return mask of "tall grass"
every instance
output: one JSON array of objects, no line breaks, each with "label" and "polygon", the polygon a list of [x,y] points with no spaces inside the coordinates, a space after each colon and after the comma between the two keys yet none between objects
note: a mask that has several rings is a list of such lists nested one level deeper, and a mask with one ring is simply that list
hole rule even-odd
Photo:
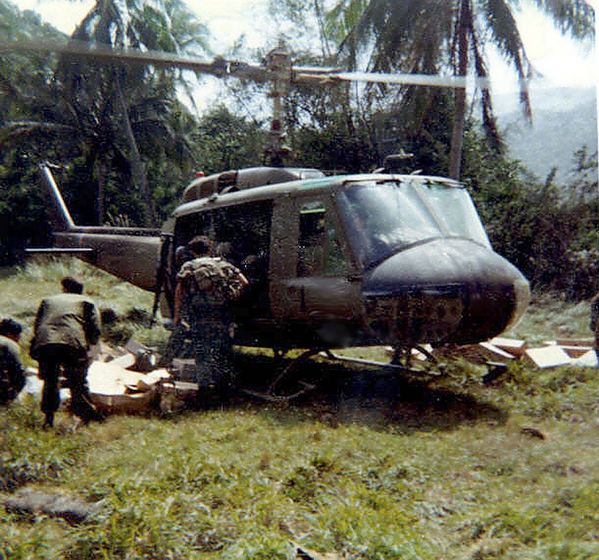
[{"label": "tall grass", "polygon": [[[0,514],[0,558],[23,559],[290,559],[298,558],[294,542],[334,559],[382,560],[591,559],[599,558],[599,381],[596,369],[570,368],[542,371],[516,363],[493,388],[480,383],[481,369],[458,361],[449,365],[450,375],[427,383],[409,378],[371,381],[367,371],[317,364],[307,364],[304,373],[330,372],[346,380],[337,390],[319,393],[294,406],[284,407],[253,403],[237,395],[229,406],[206,412],[189,411],[144,417],[111,417],[105,422],[72,431],[72,419],[60,411],[55,430],[43,430],[37,402],[31,398],[0,410],[0,492],[14,494],[27,487],[62,493],[98,504],[98,514],[78,526],[41,514]],[[63,274],[78,274],[100,306],[113,306],[123,318],[131,309],[151,307],[151,296],[86,267],[55,261],[0,275],[0,306],[25,322],[31,321],[39,298],[55,291]],[[567,318],[575,336],[585,335],[584,313],[561,302],[544,302],[531,311],[541,317]],[[242,361],[248,369],[264,367],[264,357],[249,355]],[[148,338],[160,339],[165,333],[149,331]],[[527,325],[542,324],[532,316]]]},{"label": "tall grass", "polygon": [[561,294],[535,294],[529,310],[524,316],[519,324],[515,326],[509,334],[517,338],[523,338],[532,343],[537,343],[547,340],[575,338],[588,338],[593,336],[590,327],[590,301],[582,301],[576,304],[568,301]]},{"label": "tall grass", "polygon": [[[75,276],[84,283],[85,293],[93,298],[100,310],[111,309],[116,313],[118,319],[116,323],[104,331],[106,335],[112,334],[115,339],[122,343],[131,338],[152,346],[163,345],[169,333],[159,326],[149,327],[149,321],[153,303],[153,294],[137,288],[117,278],[72,257],[40,256],[31,258],[24,266],[4,270],[4,274],[0,275],[0,316],[5,317],[11,316],[20,321],[24,328],[22,340],[26,347],[31,338],[33,325],[39,303],[42,298],[61,292],[60,280],[66,276]],[[132,316],[142,319],[137,321],[126,320]]]}]

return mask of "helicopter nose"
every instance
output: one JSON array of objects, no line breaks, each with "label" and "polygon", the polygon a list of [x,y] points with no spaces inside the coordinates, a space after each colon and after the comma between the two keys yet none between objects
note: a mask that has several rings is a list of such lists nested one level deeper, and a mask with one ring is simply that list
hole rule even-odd
[{"label": "helicopter nose", "polygon": [[487,340],[499,334],[517,322],[527,308],[530,298],[529,283],[516,267],[490,249],[465,239],[438,239],[401,250],[364,274],[363,291],[366,302],[366,314],[371,329],[380,340],[389,344],[399,343],[405,345],[421,343],[472,343]]}]

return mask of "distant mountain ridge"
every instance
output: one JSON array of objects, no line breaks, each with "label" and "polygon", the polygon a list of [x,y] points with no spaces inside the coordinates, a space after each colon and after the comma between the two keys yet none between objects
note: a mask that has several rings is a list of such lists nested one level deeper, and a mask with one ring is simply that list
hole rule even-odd
[{"label": "distant mountain ridge", "polygon": [[557,182],[566,182],[572,168],[574,153],[586,144],[589,154],[596,152],[598,144],[597,123],[597,105],[596,88],[586,88],[582,89],[561,87],[548,89],[532,90],[531,97],[533,108],[533,122],[532,126],[527,123],[518,105],[518,93],[497,95],[494,99],[494,105],[500,127],[508,146],[509,154],[520,161],[543,181],[555,166],[558,170],[556,176]]}]

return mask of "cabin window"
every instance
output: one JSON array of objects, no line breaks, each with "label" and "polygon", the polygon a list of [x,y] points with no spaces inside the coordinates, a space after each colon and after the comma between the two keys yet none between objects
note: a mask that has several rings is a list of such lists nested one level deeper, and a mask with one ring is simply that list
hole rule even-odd
[{"label": "cabin window", "polygon": [[298,277],[323,275],[339,275],[349,272],[349,263],[330,212],[321,201],[303,202],[300,207],[298,250]]},{"label": "cabin window", "polygon": [[225,258],[246,272],[256,280],[263,280],[267,278],[268,270],[272,205],[271,201],[250,203],[214,209],[208,211],[195,213],[180,218],[177,223],[176,245],[181,248],[196,235],[207,235],[215,242],[215,253]]}]

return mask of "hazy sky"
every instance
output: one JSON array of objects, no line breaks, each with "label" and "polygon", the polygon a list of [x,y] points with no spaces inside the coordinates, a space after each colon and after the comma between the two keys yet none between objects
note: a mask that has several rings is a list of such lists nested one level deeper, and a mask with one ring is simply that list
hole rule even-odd
[{"label": "hazy sky", "polygon": [[[540,15],[535,8],[523,2],[523,7],[517,17],[528,55],[534,66],[545,78],[536,80],[536,87],[550,87],[555,85],[588,86],[597,84],[597,70],[599,59],[594,46],[583,46],[566,39],[555,29],[550,21]],[[266,0],[186,0],[189,7],[198,14],[200,20],[208,23],[213,34],[215,50],[224,52],[243,33],[249,46],[265,46],[265,37],[275,39],[268,29],[268,21],[264,18]],[[22,9],[32,9],[41,14],[42,18],[66,33],[70,33],[93,4],[93,0],[69,2],[64,0],[16,0],[16,4]],[[492,58],[493,92],[499,93],[516,89],[516,80],[510,72],[504,72],[498,59]],[[599,0],[588,0],[597,10]]]}]

